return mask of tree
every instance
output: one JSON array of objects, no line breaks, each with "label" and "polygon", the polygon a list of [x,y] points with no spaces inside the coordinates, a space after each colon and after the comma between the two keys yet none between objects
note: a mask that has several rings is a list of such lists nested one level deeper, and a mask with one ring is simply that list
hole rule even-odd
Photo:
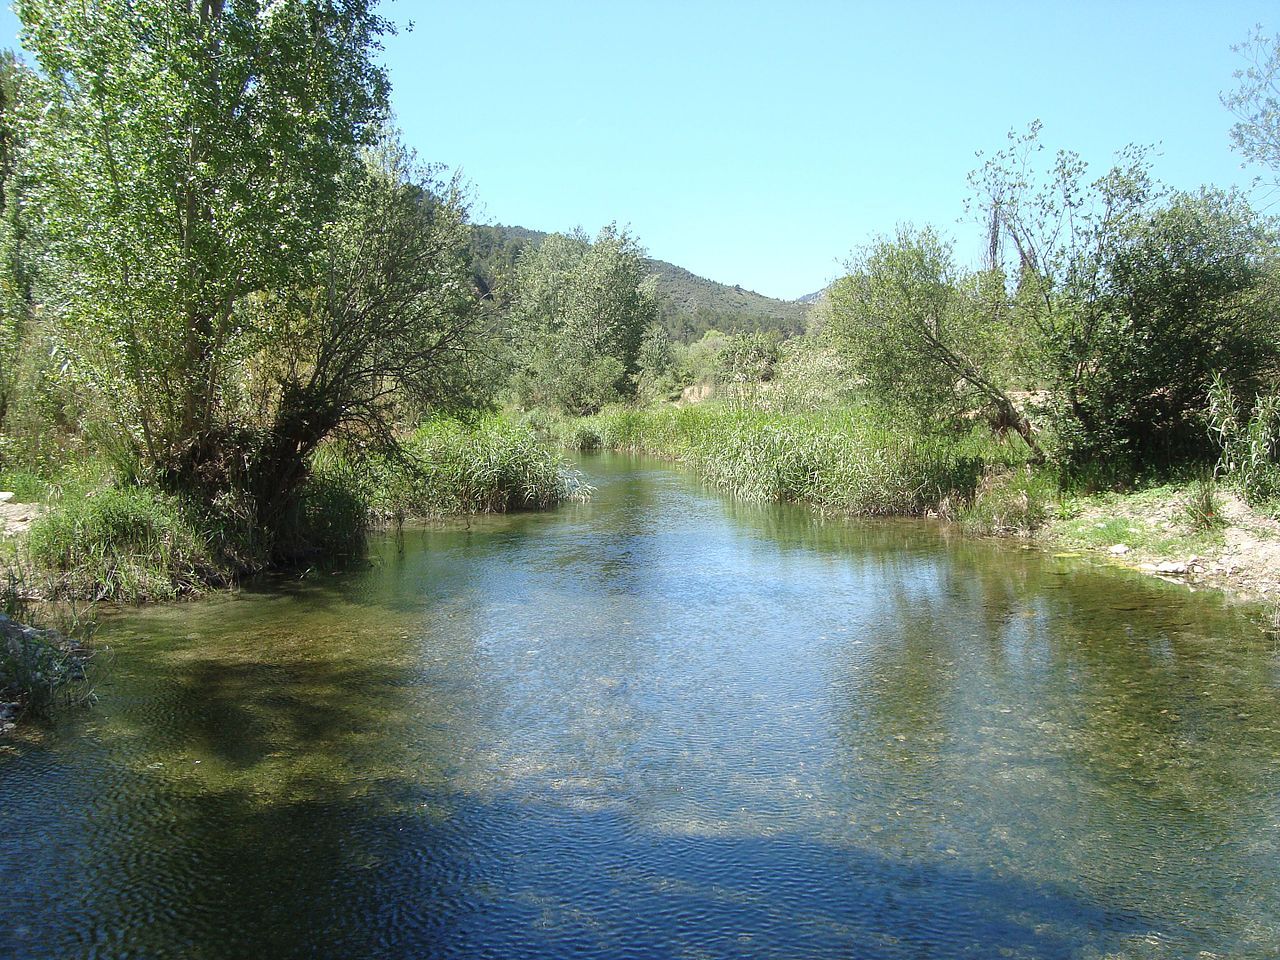
[{"label": "tree", "polygon": [[593,243],[582,233],[548,236],[541,244],[520,254],[511,313],[511,329],[517,366],[516,387],[524,403],[553,405],[576,414],[592,413],[608,402],[634,395],[641,340],[646,329],[656,320],[656,308],[642,247],[624,231],[611,224],[602,229]]},{"label": "tree", "polygon": [[1245,160],[1271,170],[1275,186],[1280,186],[1280,35],[1268,38],[1258,26],[1245,42],[1233,46],[1232,50],[1247,62],[1247,66],[1234,72],[1237,88],[1221,96],[1222,102],[1238,118],[1231,131],[1232,141]]},{"label": "tree", "polygon": [[641,341],[638,356],[637,392],[643,397],[651,399],[673,391],[676,386],[674,381],[675,353],[670,335],[662,322],[653,322],[647,328]]},{"label": "tree", "polygon": [[1210,386],[1217,374],[1240,395],[1253,398],[1276,371],[1280,347],[1276,276],[1276,237],[1241,197],[1213,189],[1177,194],[1131,223],[1102,256],[1103,281],[1091,349],[1082,355],[1087,374],[1074,382],[1076,414],[1089,447],[1122,449],[1138,464],[1169,464],[1211,454],[1204,416]]},{"label": "tree", "polygon": [[244,378],[243,389],[256,430],[249,440],[249,478],[260,522],[270,527],[285,513],[305,476],[309,456],[323,440],[340,433],[360,446],[373,445],[395,456],[399,448],[395,427],[430,410],[468,410],[488,403],[489,359],[482,347],[483,317],[471,273],[469,227],[458,181],[439,182],[388,134],[346,178],[337,216],[328,233],[315,286],[290,286],[280,295],[259,295],[242,314],[256,333],[240,365],[254,374]]},{"label": "tree", "polygon": [[30,229],[26,214],[26,201],[30,186],[18,165],[18,157],[25,144],[22,115],[28,105],[31,73],[8,51],[0,52],[0,424],[4,421],[22,351],[29,339],[33,297],[31,257],[28,240]]},{"label": "tree", "polygon": [[1204,453],[1207,438],[1202,419],[1211,372],[1223,368],[1235,384],[1254,383],[1271,362],[1275,334],[1268,277],[1272,243],[1262,222],[1239,197],[1214,191],[1175,195],[1151,180],[1146,149],[1129,145],[1102,177],[1090,180],[1086,164],[1073,152],[1059,151],[1050,165],[1038,164],[1040,124],[1035,123],[971,176],[981,220],[991,228],[992,264],[1013,280],[1010,291],[1019,326],[1032,330],[1023,362],[1029,377],[1048,390],[1058,455],[1068,469],[1129,469],[1173,462]]},{"label": "tree", "polygon": [[990,408],[997,423],[1017,431],[1039,456],[1039,448],[1030,424],[999,383],[999,370],[1010,332],[1002,280],[989,274],[965,275],[955,268],[951,247],[932,230],[901,227],[894,238],[878,240],[849,265],[850,273],[832,288],[826,331],[849,355],[869,391],[888,406],[920,423],[935,423],[977,408]]},{"label": "tree", "polygon": [[260,292],[312,286],[323,264],[328,230],[338,215],[344,178],[386,114],[387,79],[372,56],[387,26],[366,0],[279,0],[268,5],[250,0],[96,0],[68,5],[56,0],[19,0],[24,46],[39,59],[41,110],[26,157],[49,232],[52,256],[46,284],[46,305],[60,316],[78,376],[99,396],[121,435],[148,467],[176,486],[201,487],[227,453],[228,436],[236,431],[228,399],[234,392],[233,360],[262,332],[247,324],[246,299]]}]

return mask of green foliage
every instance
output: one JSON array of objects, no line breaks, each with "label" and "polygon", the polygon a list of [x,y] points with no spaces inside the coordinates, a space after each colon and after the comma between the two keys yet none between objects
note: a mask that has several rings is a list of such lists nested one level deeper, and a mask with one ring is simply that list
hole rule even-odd
[{"label": "green foliage", "polygon": [[404,443],[395,459],[340,444],[327,445],[316,452],[313,474],[328,489],[351,493],[360,501],[363,518],[375,517],[402,520],[408,517],[427,518],[452,515],[550,508],[568,500],[585,500],[590,492],[582,477],[537,437],[530,425],[493,414],[473,423],[440,417],[424,422]]},{"label": "green foliage", "polygon": [[1147,150],[1129,146],[1102,177],[1090,181],[1085,163],[1075,154],[1062,150],[1045,170],[1037,162],[1040,126],[1036,123],[972,176],[981,215],[989,231],[991,265],[1017,281],[1010,295],[1019,325],[1032,332],[1021,358],[1022,379],[1047,389],[1057,456],[1068,474],[1090,473],[1103,463],[1116,474],[1192,461],[1206,454],[1202,415],[1211,372],[1226,369],[1234,384],[1255,386],[1275,365],[1277,349],[1273,243],[1270,228],[1237,196],[1214,191],[1172,195],[1150,180]]},{"label": "green foliage", "polygon": [[[919,423],[957,413],[962,404],[956,392],[961,383],[954,366],[945,362],[946,351],[962,350],[973,334],[959,299],[951,248],[929,229],[900,228],[896,237],[875,242],[850,265],[850,274],[833,285],[827,330],[844,347],[871,394]],[[960,340],[953,349],[945,344]]]},{"label": "green foliage", "polygon": [[1101,255],[1101,290],[1091,306],[1091,338],[1056,356],[1057,375],[1071,402],[1070,417],[1078,431],[1068,451],[1072,460],[1122,453],[1136,464],[1174,464],[1202,458],[1209,453],[1203,417],[1209,386],[1216,372],[1225,370],[1236,388],[1252,392],[1280,358],[1275,286],[1271,279],[1274,242],[1258,216],[1239,197],[1208,191],[1196,195],[1175,194],[1163,205],[1131,221]]},{"label": "green foliage", "polygon": [[0,492],[10,492],[14,494],[14,502],[21,503],[33,503],[38,502],[44,498],[48,489],[48,485],[45,479],[32,472],[23,470],[0,471]]},{"label": "green foliage", "polygon": [[316,565],[326,569],[340,569],[363,557],[372,520],[370,506],[361,486],[362,474],[351,463],[335,458],[326,458],[311,472],[295,497],[291,498],[285,513],[273,532],[272,552],[277,559],[294,567]]},{"label": "green foliage", "polygon": [[729,335],[713,328],[708,330],[697,340],[687,345],[681,345],[675,348],[675,358],[677,378],[684,384],[710,384],[715,382],[721,377],[722,365],[721,357],[729,342]]},{"label": "green foliage", "polygon": [[811,334],[786,340],[781,346],[781,356],[775,367],[773,379],[774,389],[758,399],[760,403],[772,410],[785,413],[794,413],[850,406],[864,393],[853,365],[846,354],[836,347],[831,337]]},{"label": "green foliage", "polygon": [[31,188],[30,177],[18,161],[27,144],[24,115],[33,109],[31,93],[34,77],[10,51],[0,52],[0,426],[6,418],[9,403],[17,389],[17,373],[23,367],[22,354],[27,345],[33,315],[34,283],[37,266],[32,235],[39,232],[28,211]]},{"label": "green foliage", "polygon": [[260,523],[271,526],[286,513],[302,506],[290,502],[306,481],[308,456],[330,435],[347,433],[386,449],[394,458],[399,441],[396,425],[433,411],[473,409],[487,404],[494,375],[491,362],[477,346],[484,330],[469,275],[465,209],[456,183],[436,183],[390,135],[367,153],[363,169],[352,174],[324,252],[327,280],[322,286],[289,289],[279,296],[253,298],[245,309],[253,314],[255,335],[240,384],[240,420],[245,426],[234,444],[249,447],[249,484]]},{"label": "green foliage", "polygon": [[638,359],[637,394],[642,400],[665,399],[678,392],[675,351],[666,328],[654,322],[647,329],[641,342]]},{"label": "green foliage", "polygon": [[1186,498],[1182,508],[1182,514],[1189,527],[1195,532],[1205,532],[1225,525],[1225,519],[1222,513],[1223,505],[1217,490],[1216,482],[1212,476],[1198,478],[1188,489]]},{"label": "green foliage", "polygon": [[972,502],[959,510],[959,518],[965,529],[985,535],[1029,535],[1043,527],[1050,517],[1050,509],[1056,498],[1057,484],[1051,475],[1028,466],[1010,471],[998,469],[989,472],[979,484]]},{"label": "green foliage", "polygon": [[761,333],[760,332],[734,334],[727,337],[719,354],[716,375],[717,382],[725,384],[752,384],[766,382],[772,379],[775,366],[781,357],[781,339],[776,332]]},{"label": "green foliage", "polygon": [[[162,0],[104,0],[75,6],[27,0],[20,5],[25,42],[42,66],[24,157],[48,235],[41,324],[53,346],[44,353],[77,388],[44,398],[26,389],[20,436],[35,436],[29,421],[56,423],[51,404],[72,397],[91,441],[124,475],[183,493],[215,513],[234,505],[227,526],[238,558],[321,535],[312,521],[338,510],[323,484],[307,488],[308,457],[329,436],[348,431],[388,449],[396,445],[396,425],[429,409],[474,407],[485,402],[492,369],[475,345],[481,321],[471,277],[466,207],[459,187],[418,164],[386,126],[387,80],[376,59],[379,37],[391,27],[363,0],[336,5],[309,0],[283,0],[266,8],[249,0],[218,0],[184,8]],[[27,451],[24,461],[46,459],[44,451]]]},{"label": "green foliage", "polygon": [[501,513],[516,510],[547,509],[567,500],[584,500],[590,490],[580,476],[527,428],[502,417],[489,417],[473,425],[440,419],[423,423],[406,446],[414,465],[408,488],[400,495],[408,513],[419,516],[464,513]]},{"label": "green foliage", "polygon": [[312,275],[345,187],[343,175],[386,112],[387,82],[373,57],[378,38],[389,26],[362,0],[337,6],[304,0],[284,0],[265,10],[256,2],[222,0],[185,7],[163,0],[104,0],[70,6],[54,0],[24,0],[16,6],[23,23],[23,44],[40,61],[39,110],[33,112],[26,158],[48,234],[47,307],[58,315],[77,377],[110,402],[117,432],[131,436],[150,462],[191,476],[199,473],[208,434],[221,426],[220,405],[246,339],[258,333],[238,310],[251,292],[287,287]]},{"label": "green foliage", "polygon": [[870,394],[901,417],[917,425],[957,422],[961,414],[985,409],[1000,426],[1013,429],[1039,454],[1029,423],[1000,384],[1017,340],[1012,316],[999,271],[967,275],[956,269],[950,245],[930,229],[917,230],[903,226],[894,238],[875,242],[850,265],[850,274],[834,284],[825,313],[825,334],[844,349]]},{"label": "green foliage", "polygon": [[920,515],[971,497],[982,469],[982,455],[955,438],[907,434],[878,420],[865,409],[832,410],[821,413],[783,415],[754,410],[703,405],[678,409],[639,410],[614,406],[587,420],[573,424],[560,435],[565,440],[663,457],[689,465],[710,483],[742,499],[761,502],[804,502],[825,510],[864,515]]},{"label": "green foliage", "polygon": [[1216,467],[1216,475],[1237,485],[1251,503],[1257,504],[1280,498],[1280,392],[1259,393],[1251,410],[1246,411],[1238,399],[1236,391],[1226,377],[1216,373],[1210,386],[1208,416],[1211,433],[1221,449],[1221,455]]},{"label": "green foliage", "polygon": [[650,261],[650,268],[656,275],[654,288],[659,320],[677,342],[692,343],[712,329],[732,333],[772,333],[782,337],[797,335],[804,331],[809,305],[800,302],[778,300],[735,286],[720,284],[663,261]]},{"label": "green foliage", "polygon": [[26,548],[32,562],[58,575],[52,587],[57,594],[76,597],[110,598],[126,600],[167,599],[196,591],[220,575],[205,538],[194,521],[191,509],[173,497],[140,487],[90,487],[70,485],[65,486],[30,527]]},{"label": "green foliage", "polygon": [[518,371],[514,385],[524,405],[548,405],[576,414],[595,412],[606,403],[634,395],[641,341],[656,315],[641,249],[634,239],[612,225],[603,228],[593,243],[580,233],[572,236],[553,235],[521,255],[511,315],[513,345]]}]

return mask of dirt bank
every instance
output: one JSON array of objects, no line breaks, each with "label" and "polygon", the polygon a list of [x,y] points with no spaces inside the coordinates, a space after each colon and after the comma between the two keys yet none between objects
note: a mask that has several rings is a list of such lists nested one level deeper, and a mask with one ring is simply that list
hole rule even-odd
[{"label": "dirt bank", "polygon": [[1188,495],[1185,489],[1162,487],[1132,495],[1107,495],[1082,501],[1050,524],[1043,542],[1053,550],[1096,556],[1108,562],[1175,582],[1219,588],[1247,600],[1280,601],[1280,521],[1248,506],[1240,496],[1228,491],[1219,491],[1218,525],[1198,531],[1184,517]]}]

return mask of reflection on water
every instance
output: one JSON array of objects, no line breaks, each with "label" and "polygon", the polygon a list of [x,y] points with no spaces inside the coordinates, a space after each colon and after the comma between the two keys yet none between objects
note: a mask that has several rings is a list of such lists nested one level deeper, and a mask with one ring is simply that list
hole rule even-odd
[{"label": "reflection on water", "polygon": [[597,500],[552,514],[489,519],[380,541],[371,570],[186,605],[132,611],[106,624],[100,636],[118,651],[99,704],[0,754],[0,957],[803,957],[1276,957],[1280,934],[1280,660],[1247,615],[1217,600],[995,544],[951,541],[930,524],[823,521],[795,508],[749,509],[705,492],[684,476],[637,460],[588,459]]}]

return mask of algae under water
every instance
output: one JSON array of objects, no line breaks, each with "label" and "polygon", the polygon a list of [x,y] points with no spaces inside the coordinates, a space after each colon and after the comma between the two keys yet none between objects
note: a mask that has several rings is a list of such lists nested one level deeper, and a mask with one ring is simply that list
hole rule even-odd
[{"label": "algae under water", "polygon": [[111,616],[98,634],[115,652],[95,709],[69,712],[0,748],[0,957],[1097,957],[1278,956],[1280,937],[1280,657],[1245,608],[1162,584],[996,543],[955,540],[930,523],[823,520],[798,507],[747,508],[703,489],[688,476],[644,460],[604,456],[584,459],[595,500],[548,513],[494,517],[376,539],[369,569]]}]

